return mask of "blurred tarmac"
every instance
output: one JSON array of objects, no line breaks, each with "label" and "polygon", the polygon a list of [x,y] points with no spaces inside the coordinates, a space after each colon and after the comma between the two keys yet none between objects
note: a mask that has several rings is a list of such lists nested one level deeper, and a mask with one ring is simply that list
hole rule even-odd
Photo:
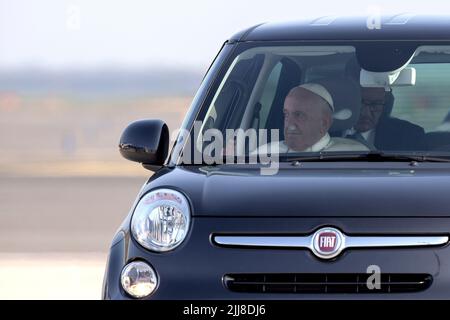
[{"label": "blurred tarmac", "polygon": [[151,173],[142,168],[144,172],[143,177],[19,177],[0,177],[0,252],[4,253],[25,252],[107,252],[110,241],[123,219],[127,215],[140,188]]},{"label": "blurred tarmac", "polygon": [[164,119],[172,132],[179,127],[192,97],[149,97],[123,98],[91,99],[60,95],[20,95],[12,93],[0,92],[0,145],[2,152],[0,159],[0,299],[100,299],[104,270],[110,243],[117,229],[129,211],[141,187],[152,173],[138,164],[127,161],[118,154],[118,143],[121,132],[132,121],[144,118]]},{"label": "blurred tarmac", "polygon": [[100,299],[105,264],[110,242],[115,232],[128,212],[140,188],[151,173],[142,168],[142,177],[0,177],[0,299]]},{"label": "blurred tarmac", "polygon": [[101,298],[102,282],[106,258],[106,254],[82,253],[38,254],[34,253],[20,254],[16,253],[14,254],[0,254],[0,300],[7,300],[95,300]]}]

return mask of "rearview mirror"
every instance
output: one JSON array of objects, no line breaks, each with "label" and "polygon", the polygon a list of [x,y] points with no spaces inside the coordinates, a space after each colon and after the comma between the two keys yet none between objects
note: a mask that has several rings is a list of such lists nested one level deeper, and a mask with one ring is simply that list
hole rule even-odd
[{"label": "rearview mirror", "polygon": [[400,70],[389,72],[375,72],[369,71],[362,69],[360,75],[360,83],[362,87],[383,87],[383,88],[399,86],[414,86],[416,81],[416,69],[411,67],[407,67]]},{"label": "rearview mirror", "polygon": [[128,160],[141,163],[145,168],[154,171],[158,170],[163,165],[168,153],[169,137],[169,131],[167,126],[162,120],[140,120],[130,123],[122,133],[119,144],[119,150],[122,156]]}]

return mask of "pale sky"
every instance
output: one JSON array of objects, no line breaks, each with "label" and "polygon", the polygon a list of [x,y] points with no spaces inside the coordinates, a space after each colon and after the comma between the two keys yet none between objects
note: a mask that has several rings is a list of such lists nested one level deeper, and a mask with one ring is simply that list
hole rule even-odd
[{"label": "pale sky", "polygon": [[291,20],[331,14],[345,15],[352,14],[366,14],[378,8],[382,13],[395,12],[450,12],[450,4],[443,1],[403,1],[381,0],[377,1],[359,0],[306,1],[302,0],[176,0],[160,1],[146,0],[0,0],[0,69],[32,68],[57,69],[72,69],[115,66],[124,68],[161,67],[188,67],[205,69],[210,63],[223,42],[235,32],[261,22]]}]

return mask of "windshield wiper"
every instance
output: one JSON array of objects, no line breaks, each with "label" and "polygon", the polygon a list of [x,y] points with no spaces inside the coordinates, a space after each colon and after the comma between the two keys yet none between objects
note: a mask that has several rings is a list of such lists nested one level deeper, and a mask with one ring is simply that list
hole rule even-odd
[{"label": "windshield wiper", "polygon": [[292,157],[287,156],[283,157],[280,157],[280,162],[303,162],[320,160],[321,161],[343,161],[347,160],[358,161],[367,161],[380,162],[384,161],[423,162],[450,162],[450,158],[445,156],[435,156],[424,154],[393,153],[381,152],[357,153],[345,153],[323,152],[319,152],[318,154]]},{"label": "windshield wiper", "polygon": [[[398,153],[373,151],[368,153],[344,152],[326,152],[304,153],[304,155],[295,154],[291,155],[287,154],[279,155],[277,160],[274,159],[274,155],[271,155],[271,161],[282,162],[289,162],[293,163],[298,162],[312,162],[316,161],[325,162],[352,161],[383,162],[383,161],[404,162],[450,162],[450,155],[446,156],[440,156],[416,153]],[[231,157],[231,163],[229,157],[223,157],[221,162],[217,163],[211,160],[208,163],[203,161],[197,164],[190,164],[188,165],[207,166],[211,167],[226,164],[261,164],[260,159],[254,155],[243,155],[245,156]]]}]

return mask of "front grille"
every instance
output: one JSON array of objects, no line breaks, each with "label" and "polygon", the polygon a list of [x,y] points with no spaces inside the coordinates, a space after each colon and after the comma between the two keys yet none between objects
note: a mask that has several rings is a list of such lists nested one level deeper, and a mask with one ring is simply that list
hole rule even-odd
[{"label": "front grille", "polygon": [[230,290],[235,292],[250,293],[396,293],[415,292],[425,290],[431,285],[433,279],[431,275],[427,274],[381,274],[380,278],[380,288],[370,290],[368,286],[367,281],[371,274],[357,274],[353,273],[339,274],[308,274],[302,273],[300,274],[228,274],[223,277],[225,286]]}]

